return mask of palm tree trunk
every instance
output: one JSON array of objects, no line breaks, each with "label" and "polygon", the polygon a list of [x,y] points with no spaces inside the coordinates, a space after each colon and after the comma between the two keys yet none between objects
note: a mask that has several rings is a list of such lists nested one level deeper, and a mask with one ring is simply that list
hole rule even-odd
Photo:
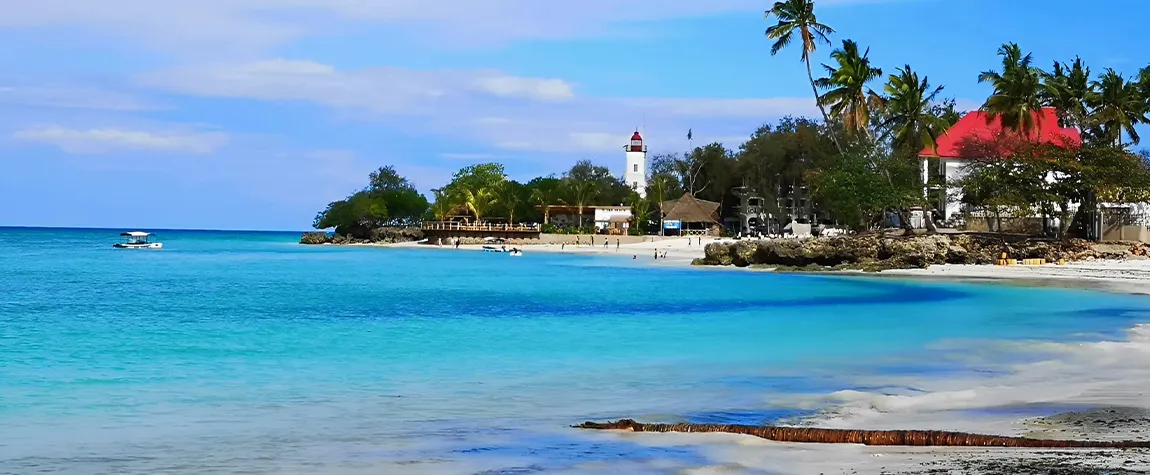
[{"label": "palm tree trunk", "polygon": [[586,422],[571,427],[594,430],[620,430],[636,432],[669,433],[729,433],[747,435],[780,442],[838,444],[860,444],[872,446],[951,446],[974,447],[1049,448],[1150,448],[1150,441],[1106,441],[1050,440],[938,431],[910,430],[871,430],[821,429],[817,428],[712,424],[646,424],[627,419],[604,423]]},{"label": "palm tree trunk", "polygon": [[806,55],[804,58],[810,84],[816,100],[816,104],[819,109],[824,120],[824,124],[828,127],[829,134],[837,150],[842,153],[842,148],[831,126],[832,126],[829,116],[821,102],[819,94],[813,76],[809,55]]}]

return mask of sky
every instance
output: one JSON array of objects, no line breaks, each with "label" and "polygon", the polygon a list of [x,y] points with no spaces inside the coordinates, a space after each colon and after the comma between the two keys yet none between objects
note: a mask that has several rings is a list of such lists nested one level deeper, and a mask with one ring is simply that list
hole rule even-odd
[{"label": "sky", "polygon": [[[0,226],[306,230],[319,209],[365,185],[369,171],[390,164],[425,193],[446,183],[455,170],[474,163],[499,161],[514,180],[560,173],[584,158],[622,173],[625,142],[636,128],[642,129],[651,153],[684,151],[690,128],[696,145],[719,141],[734,150],[756,127],[788,115],[817,116],[806,72],[794,48],[773,57],[763,31],[774,22],[763,18],[768,2],[760,0],[482,0],[0,0]],[[907,63],[968,110],[978,108],[990,91],[976,76],[999,65],[995,52],[1003,42],[1016,41],[1043,67],[1080,56],[1097,72],[1109,66],[1131,76],[1150,61],[1150,36],[1142,29],[1150,4],[1143,0],[816,0],[818,18],[835,29],[834,44],[850,38],[871,49],[870,57],[886,74]],[[834,48],[824,45],[815,54],[816,68]]]}]

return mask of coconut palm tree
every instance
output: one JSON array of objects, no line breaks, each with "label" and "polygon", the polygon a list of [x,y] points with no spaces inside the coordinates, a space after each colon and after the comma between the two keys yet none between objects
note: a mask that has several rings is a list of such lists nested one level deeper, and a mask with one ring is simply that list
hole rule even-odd
[{"label": "coconut palm tree", "polygon": [[[765,12],[765,17],[769,19],[773,16],[778,19],[778,23],[768,28],[765,33],[768,38],[775,41],[771,49],[771,56],[775,55],[784,48],[792,43],[797,32],[800,39],[802,49],[801,60],[805,63],[811,87],[825,124],[830,127],[830,119],[825,108],[819,101],[819,95],[813,75],[811,64],[810,55],[816,51],[818,43],[831,44],[827,35],[835,33],[832,28],[824,24],[819,23],[814,12],[814,0],[777,0],[772,7]],[[832,133],[831,137],[837,148],[842,149]]]},{"label": "coconut palm tree", "polygon": [[1032,59],[1030,54],[1023,55],[1019,46],[1013,42],[1001,46],[997,54],[1002,58],[1002,72],[986,71],[980,74],[978,79],[980,83],[989,83],[994,87],[994,91],[981,108],[987,115],[987,121],[1000,119],[1004,129],[1018,132],[1028,137],[1035,131],[1041,116],[1042,100],[1040,96],[1041,84],[1041,72],[1031,65]]},{"label": "coconut palm tree", "polygon": [[486,187],[464,187],[459,190],[459,199],[467,209],[472,213],[475,218],[477,223],[482,221],[483,217],[487,214],[498,201],[497,190]]},{"label": "coconut palm tree", "polygon": [[453,214],[458,207],[458,204],[453,196],[444,189],[432,189],[436,201],[431,205],[431,211],[436,220],[441,221],[447,221],[449,217]]},{"label": "coconut palm tree", "polygon": [[550,206],[560,202],[561,185],[561,181],[552,177],[545,177],[534,180],[528,184],[533,188],[529,198],[531,202],[543,208],[543,223],[546,224],[550,222]]},{"label": "coconut palm tree", "polygon": [[583,228],[583,214],[584,208],[599,194],[599,190],[596,182],[591,180],[577,180],[569,178],[565,180],[565,187],[568,192],[569,203],[577,207],[578,216],[578,227]]},{"label": "coconut palm tree", "polygon": [[886,112],[886,119],[879,127],[889,135],[896,146],[917,151],[929,146],[934,151],[937,147],[937,139],[945,134],[950,125],[946,119],[933,113],[933,107],[944,86],[939,86],[932,89],[927,77],[921,77],[908,65],[897,69],[897,74],[890,75],[884,88],[887,98],[883,101]]},{"label": "coconut palm tree", "polygon": [[1123,145],[1122,138],[1123,131],[1128,135],[1132,144],[1138,144],[1140,140],[1135,125],[1150,123],[1147,114],[1150,110],[1147,104],[1147,100],[1140,89],[1138,83],[1128,81],[1124,76],[1109,68],[1093,84],[1098,91],[1090,105],[1093,110],[1091,122],[1100,129],[1104,139],[1111,140],[1120,147]]},{"label": "coconut palm tree", "polygon": [[501,183],[496,193],[498,201],[501,203],[508,213],[508,220],[509,224],[515,224],[514,216],[516,211],[522,203],[524,192],[522,185],[512,180],[508,180]]},{"label": "coconut palm tree", "polygon": [[1092,101],[1096,92],[1093,84],[1090,80],[1091,72],[1089,67],[1085,66],[1081,58],[1076,57],[1074,62],[1070,64],[1055,62],[1050,73],[1042,72],[1042,87],[1039,92],[1042,99],[1047,105],[1055,108],[1059,117],[1060,127],[1074,127],[1084,132],[1089,114],[1087,104]]},{"label": "coconut palm tree", "polygon": [[869,133],[871,106],[880,102],[877,94],[866,85],[883,74],[881,69],[872,67],[869,58],[869,48],[860,56],[857,43],[852,40],[844,40],[842,48],[831,52],[831,57],[837,64],[837,68],[823,64],[828,76],[814,81],[817,87],[828,90],[819,98],[820,106],[830,106],[830,114],[841,121],[848,131]]}]

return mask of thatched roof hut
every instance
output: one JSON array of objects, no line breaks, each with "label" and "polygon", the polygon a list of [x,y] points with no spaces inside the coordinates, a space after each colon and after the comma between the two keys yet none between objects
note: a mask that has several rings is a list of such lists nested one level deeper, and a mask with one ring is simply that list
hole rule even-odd
[{"label": "thatched roof hut", "polygon": [[662,202],[662,209],[665,214],[664,220],[676,220],[685,223],[695,223],[718,224],[720,203],[697,199],[688,192],[677,200],[670,200]]}]

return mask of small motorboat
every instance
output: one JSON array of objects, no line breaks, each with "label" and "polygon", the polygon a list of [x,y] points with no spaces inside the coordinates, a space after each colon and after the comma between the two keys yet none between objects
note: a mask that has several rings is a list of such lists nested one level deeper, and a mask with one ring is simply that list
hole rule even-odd
[{"label": "small motorboat", "polygon": [[123,232],[120,236],[125,238],[125,242],[113,244],[113,248],[124,249],[161,249],[163,244],[159,242],[154,242],[150,240],[154,235],[150,233],[135,231],[130,232]]},{"label": "small motorboat", "polygon": [[498,248],[491,246],[483,246],[482,248],[484,252],[506,252],[505,249]]},{"label": "small motorboat", "polygon": [[522,251],[516,248],[512,248],[509,254],[509,255],[513,257],[518,257],[523,255]]}]

